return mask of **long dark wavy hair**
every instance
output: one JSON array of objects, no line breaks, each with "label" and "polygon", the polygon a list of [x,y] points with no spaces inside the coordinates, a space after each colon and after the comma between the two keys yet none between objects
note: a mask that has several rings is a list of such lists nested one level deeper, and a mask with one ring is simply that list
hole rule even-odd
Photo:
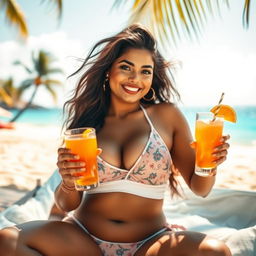
[{"label": "long dark wavy hair", "polygon": [[[65,103],[63,108],[66,118],[63,126],[67,129],[83,127],[94,127],[98,133],[104,124],[105,118],[108,112],[110,104],[110,88],[107,83],[104,90],[103,85],[106,79],[106,74],[110,69],[114,61],[122,55],[128,48],[145,49],[151,52],[154,66],[152,86],[155,92],[155,99],[148,101],[141,99],[141,104],[155,104],[163,102],[170,102],[175,98],[180,99],[180,96],[173,84],[174,78],[170,69],[171,63],[166,61],[157,49],[156,41],[150,32],[146,28],[139,24],[135,24],[126,28],[114,36],[103,39],[95,44],[79,69],[70,76],[78,75],[79,73],[84,72],[81,76],[71,98]],[[171,175],[170,180],[170,185],[174,194],[179,194],[177,190],[177,182]],[[150,98],[151,95],[145,97]]]}]

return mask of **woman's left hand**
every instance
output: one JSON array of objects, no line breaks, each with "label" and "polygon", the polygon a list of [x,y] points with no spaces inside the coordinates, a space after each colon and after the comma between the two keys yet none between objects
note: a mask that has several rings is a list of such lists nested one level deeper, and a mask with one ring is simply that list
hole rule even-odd
[{"label": "woman's left hand", "polygon": [[228,152],[228,148],[231,146],[226,141],[230,139],[230,136],[228,135],[226,136],[222,136],[221,140],[221,144],[214,149],[212,154],[215,159],[214,162],[217,166],[224,162],[226,160]]}]

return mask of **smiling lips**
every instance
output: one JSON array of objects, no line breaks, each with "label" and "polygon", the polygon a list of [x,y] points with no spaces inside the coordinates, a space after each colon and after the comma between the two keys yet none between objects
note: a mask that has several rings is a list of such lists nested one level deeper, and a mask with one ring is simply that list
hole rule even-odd
[{"label": "smiling lips", "polygon": [[136,86],[130,85],[122,85],[122,87],[126,93],[133,94],[135,94],[140,90],[142,89]]}]

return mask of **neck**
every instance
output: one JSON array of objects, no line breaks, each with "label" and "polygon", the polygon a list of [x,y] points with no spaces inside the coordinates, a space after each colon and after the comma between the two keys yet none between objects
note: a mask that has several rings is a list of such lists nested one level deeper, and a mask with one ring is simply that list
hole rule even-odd
[{"label": "neck", "polygon": [[124,118],[129,114],[133,112],[135,112],[139,110],[140,108],[140,102],[130,103],[126,103],[122,102],[122,103],[116,101],[112,101],[110,107],[108,115],[109,116],[120,118]]}]

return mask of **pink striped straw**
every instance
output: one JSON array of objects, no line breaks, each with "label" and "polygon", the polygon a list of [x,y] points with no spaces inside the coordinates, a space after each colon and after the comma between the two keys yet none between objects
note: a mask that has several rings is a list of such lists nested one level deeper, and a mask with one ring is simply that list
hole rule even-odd
[{"label": "pink striped straw", "polygon": [[214,116],[212,121],[215,121],[217,115],[220,110],[220,106],[221,108],[220,104],[222,103],[224,96],[224,92],[222,92],[221,96],[219,101],[215,112],[214,111]]}]

